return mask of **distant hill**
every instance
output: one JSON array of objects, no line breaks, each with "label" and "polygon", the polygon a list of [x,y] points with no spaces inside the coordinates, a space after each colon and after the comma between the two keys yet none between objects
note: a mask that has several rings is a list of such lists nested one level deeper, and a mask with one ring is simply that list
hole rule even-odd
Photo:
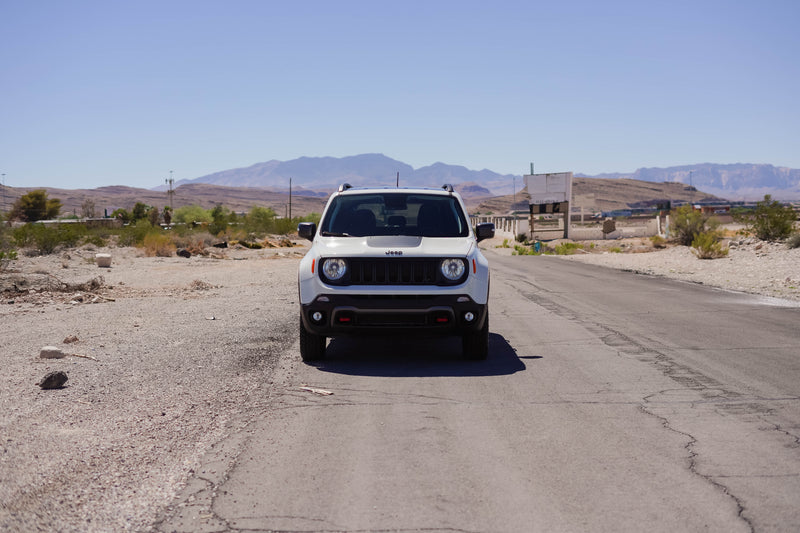
[{"label": "distant hill", "polygon": [[[275,191],[288,191],[290,177],[298,195],[325,197],[341,183],[348,182],[355,186],[394,186],[399,175],[400,186],[438,186],[448,183],[481,187],[486,190],[486,197],[511,194],[515,180],[518,191],[523,185],[521,175],[501,174],[488,170],[472,170],[463,166],[438,163],[416,169],[409,165],[381,154],[362,154],[348,157],[303,157],[288,161],[273,160],[242,168],[226,170],[189,180],[181,180],[176,184],[204,183],[224,186],[269,188]],[[703,163],[665,168],[641,168],[631,173],[616,173],[591,176],[575,173],[575,177],[614,179],[630,179],[657,183],[668,182],[681,183],[729,200],[758,200],[768,193],[779,199],[794,200],[800,199],[800,170],[764,164],[719,164]],[[478,195],[474,187],[468,194],[474,197]],[[165,190],[163,184],[155,190]]]},{"label": "distant hill", "polygon": [[800,169],[793,169],[765,164],[719,164],[703,163],[699,164],[662,168],[641,168],[632,173],[615,173],[592,176],[576,175],[583,177],[618,179],[632,179],[653,182],[678,182],[730,200],[760,200],[767,193],[778,199],[787,200],[800,200]]}]

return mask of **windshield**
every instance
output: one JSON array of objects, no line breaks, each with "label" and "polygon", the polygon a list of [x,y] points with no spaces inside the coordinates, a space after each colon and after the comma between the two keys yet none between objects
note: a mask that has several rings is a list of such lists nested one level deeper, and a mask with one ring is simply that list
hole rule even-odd
[{"label": "windshield", "polygon": [[386,193],[352,194],[338,196],[333,200],[320,226],[320,235],[325,236],[356,236],[407,235],[429,237],[464,237],[469,235],[468,223],[456,198],[451,196],[388,192]]}]

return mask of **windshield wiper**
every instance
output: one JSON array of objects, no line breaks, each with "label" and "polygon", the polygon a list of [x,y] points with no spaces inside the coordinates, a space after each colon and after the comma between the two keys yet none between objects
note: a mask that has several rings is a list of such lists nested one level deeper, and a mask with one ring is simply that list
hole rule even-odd
[{"label": "windshield wiper", "polygon": [[322,236],[339,237],[350,237],[351,235],[347,233],[341,232],[320,231],[320,235]]}]

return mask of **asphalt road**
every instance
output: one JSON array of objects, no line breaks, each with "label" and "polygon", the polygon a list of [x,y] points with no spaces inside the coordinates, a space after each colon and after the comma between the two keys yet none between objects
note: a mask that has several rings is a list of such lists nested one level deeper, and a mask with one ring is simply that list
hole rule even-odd
[{"label": "asphalt road", "polygon": [[[158,527],[162,531],[463,531],[467,532],[570,531],[800,531],[800,309],[752,296],[542,257],[492,257],[492,277],[490,357],[485,362],[462,362],[457,340],[419,341],[405,338],[331,341],[328,360],[314,367],[300,363],[297,347],[282,360],[269,410],[218,446]],[[300,389],[301,384],[331,392],[330,396]]]}]

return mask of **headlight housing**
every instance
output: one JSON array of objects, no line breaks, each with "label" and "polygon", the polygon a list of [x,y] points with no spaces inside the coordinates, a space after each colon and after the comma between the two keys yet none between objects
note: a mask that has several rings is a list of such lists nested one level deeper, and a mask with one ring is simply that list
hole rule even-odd
[{"label": "headlight housing", "polygon": [[346,260],[339,258],[329,258],[324,260],[322,267],[322,272],[325,278],[331,281],[338,281],[342,279],[347,272],[348,268]]},{"label": "headlight housing", "polygon": [[451,258],[441,260],[440,269],[442,274],[448,281],[458,281],[463,277],[466,267],[463,259]]}]

